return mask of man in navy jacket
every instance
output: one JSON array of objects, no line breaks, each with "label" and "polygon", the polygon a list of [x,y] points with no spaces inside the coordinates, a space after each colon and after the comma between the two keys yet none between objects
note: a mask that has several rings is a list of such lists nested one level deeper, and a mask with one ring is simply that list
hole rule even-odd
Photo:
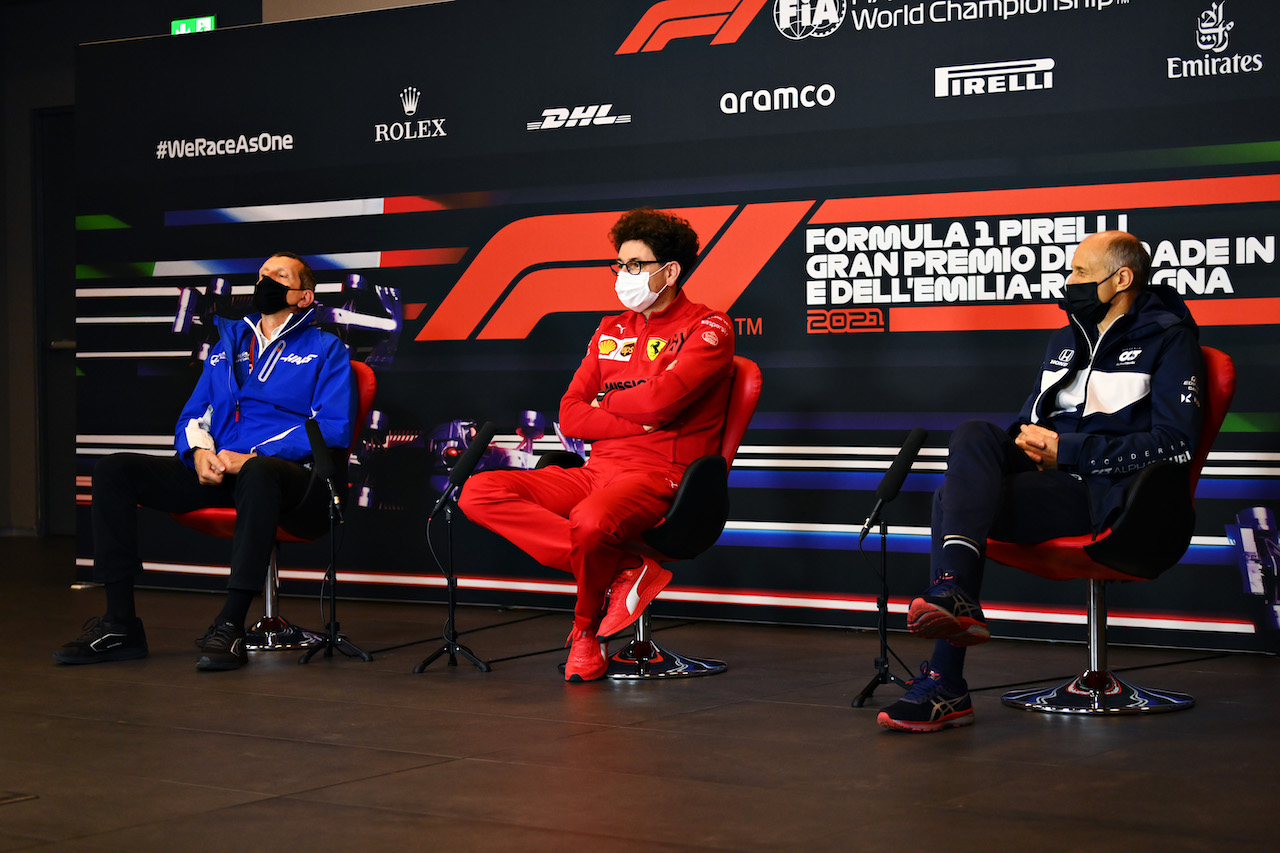
[{"label": "man in navy jacket", "polygon": [[200,642],[199,670],[233,670],[246,662],[244,624],[253,595],[262,589],[278,525],[309,539],[325,530],[327,489],[310,488],[311,446],[304,427],[307,419],[316,418],[327,446],[344,459],[352,434],[354,387],[348,354],[341,340],[313,325],[316,280],[305,260],[290,253],[280,253],[263,263],[253,298],[258,311],[240,320],[216,319],[220,339],[207,355],[200,380],[176,422],[174,457],[122,453],[105,458],[94,467],[92,511],[95,579],[105,584],[107,614],[86,624],[83,635],[53,652],[59,663],[79,664],[143,658],[148,650],[143,626],[134,609],[134,577],[142,569],[137,546],[137,506],[183,513],[206,507],[236,507],[236,523],[226,603]]},{"label": "man in navy jacket", "polygon": [[908,629],[936,641],[934,653],[903,699],[882,710],[877,722],[889,729],[924,732],[973,723],[973,711],[962,672],[965,648],[991,638],[978,600],[988,538],[1027,543],[1102,531],[1120,511],[1126,491],[1139,470],[1158,461],[1190,462],[1199,435],[1201,418],[1198,383],[1203,371],[1197,328],[1183,300],[1168,286],[1149,286],[1150,255],[1133,234],[1107,231],[1087,237],[1076,249],[1062,304],[1072,322],[1051,337],[1037,383],[1015,423],[1008,430],[982,420],[962,423],[952,433],[944,482],[933,497],[931,587],[909,605]]}]

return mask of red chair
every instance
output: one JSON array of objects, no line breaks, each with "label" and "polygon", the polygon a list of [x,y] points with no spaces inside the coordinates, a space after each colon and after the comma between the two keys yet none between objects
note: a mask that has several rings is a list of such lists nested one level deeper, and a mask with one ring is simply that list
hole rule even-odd
[{"label": "red chair", "polygon": [[[758,402],[762,385],[761,371],[756,363],[742,356],[735,356],[733,377],[725,417],[719,455],[704,456],[690,464],[684,474],[671,506],[661,522],[643,535],[643,541],[628,543],[634,550],[661,562],[690,559],[711,547],[718,539],[728,518],[728,472]],[[724,672],[728,667],[723,661],[687,657],[663,649],[650,637],[650,611],[647,607],[635,624],[634,637],[625,647],[611,656],[607,677],[613,679],[648,679],[698,676]],[[544,455],[538,465],[553,464],[572,468],[584,464],[577,454],[556,452]]]},{"label": "red chair", "polygon": [[[246,632],[246,649],[264,651],[303,649],[319,644],[325,637],[291,624],[278,614],[279,571],[278,566],[278,552],[280,543],[299,543],[313,540],[294,535],[283,528],[277,528],[276,545],[272,549],[264,590],[264,616]],[[180,524],[209,535],[228,539],[234,536],[235,508],[211,507],[184,513],[172,513],[172,517]],[[349,451],[354,449],[376,393],[376,377],[370,365],[352,360],[351,365],[356,379],[358,396],[356,417]]]},{"label": "red chair", "polygon": [[1089,668],[1072,680],[1052,688],[1013,691],[1002,696],[1003,704],[1023,709],[1054,713],[1091,714],[1126,714],[1181,710],[1193,706],[1193,696],[1139,687],[1123,680],[1107,669],[1105,582],[1150,580],[1177,563],[1189,545],[1195,524],[1194,495],[1202,467],[1230,406],[1236,386],[1236,372],[1231,358],[1219,350],[1202,346],[1205,370],[1200,392],[1203,418],[1199,442],[1192,464],[1157,463],[1142,470],[1129,491],[1122,511],[1111,527],[1095,539],[1090,535],[1058,538],[1035,544],[1019,544],[988,539],[987,556],[995,561],[1053,580],[1083,578],[1089,581],[1088,619]]}]

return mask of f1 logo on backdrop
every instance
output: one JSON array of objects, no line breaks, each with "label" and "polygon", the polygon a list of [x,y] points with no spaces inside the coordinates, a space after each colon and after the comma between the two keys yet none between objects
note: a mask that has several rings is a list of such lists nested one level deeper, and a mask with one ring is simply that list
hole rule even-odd
[{"label": "f1 logo on backdrop", "polygon": [[[502,228],[481,249],[416,337],[417,341],[519,339],[526,338],[542,318],[557,313],[618,313],[619,307],[607,261],[611,259],[605,236],[624,210],[595,213],[553,214],[520,219]],[[680,208],[672,211],[688,220],[706,247],[685,287],[693,300],[727,312],[813,206],[813,201],[784,202]]]},{"label": "f1 logo on backdrop", "polygon": [[729,44],[736,42],[756,15],[771,0],[661,0],[650,7],[616,51],[615,55],[662,51],[671,41],[686,38],[711,36],[712,45]]}]

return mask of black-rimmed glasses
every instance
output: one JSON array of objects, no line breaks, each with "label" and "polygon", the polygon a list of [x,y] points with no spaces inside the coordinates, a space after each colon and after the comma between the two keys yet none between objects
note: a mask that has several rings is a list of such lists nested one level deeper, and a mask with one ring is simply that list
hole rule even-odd
[{"label": "black-rimmed glasses", "polygon": [[610,262],[609,266],[615,275],[620,275],[623,270],[632,275],[639,274],[646,265],[667,263],[657,260],[647,261],[633,260],[624,263],[619,261]]}]

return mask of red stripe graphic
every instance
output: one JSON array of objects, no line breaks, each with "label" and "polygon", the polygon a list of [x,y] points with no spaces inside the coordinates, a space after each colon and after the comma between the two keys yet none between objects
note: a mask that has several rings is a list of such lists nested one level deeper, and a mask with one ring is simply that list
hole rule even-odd
[{"label": "red stripe graphic", "polygon": [[1056,329],[1066,325],[1065,313],[1055,304],[1038,304],[1034,305],[1012,305],[925,307],[893,306],[889,312],[891,332],[983,331],[1019,329]]},{"label": "red stripe graphic", "polygon": [[467,248],[441,248],[435,249],[401,250],[382,250],[380,268],[454,264],[459,262],[466,253]]},{"label": "red stripe graphic", "polygon": [[492,194],[485,192],[471,192],[467,193],[445,194],[431,197],[415,196],[388,197],[383,199],[383,214],[389,214],[440,211],[446,210],[483,207],[492,203]]},{"label": "red stripe graphic", "polygon": [[[924,307],[894,306],[889,311],[891,332],[988,331],[1060,328],[1066,324],[1065,315],[1055,304],[1011,305]],[[1280,298],[1223,299],[1188,300],[1187,304],[1199,326],[1232,326],[1280,324]]]},{"label": "red stripe graphic", "polygon": [[1080,186],[837,199],[824,202],[809,222],[815,224],[1018,215],[1063,212],[1148,209],[1153,208],[1267,202],[1280,200],[1280,175],[1126,183]]},{"label": "red stripe graphic", "polygon": [[[621,210],[596,213],[536,216],[508,224],[489,240],[418,334],[416,340],[464,340],[471,336],[492,309],[493,315],[476,336],[481,339],[515,339],[526,337],[542,317],[555,313],[611,311],[617,309],[609,278],[581,268],[582,263],[608,261],[609,248],[604,238]],[[807,225],[985,216],[1013,216],[1049,213],[1274,202],[1280,200],[1280,175],[1258,176],[828,200],[821,203]],[[711,247],[687,284],[690,297],[720,310],[729,310],[814,204],[813,200],[745,205],[722,236],[718,234],[736,208],[728,206],[677,209]],[[1055,305],[892,306],[889,327],[892,332],[1058,328],[1063,317]],[[1191,300],[1192,310],[1202,325],[1280,324],[1274,299]],[[437,250],[437,260],[417,260],[413,263],[456,263],[464,250]]]},{"label": "red stripe graphic", "polygon": [[[728,312],[742,293],[813,206],[813,201],[748,204],[698,265],[687,285],[689,297],[718,310]],[[711,241],[700,230],[704,245]]]},{"label": "red stripe graphic", "polygon": [[438,211],[448,209],[445,205],[438,201],[430,198],[414,196],[388,197],[383,199],[383,214],[390,214],[415,212]]},{"label": "red stripe graphic", "polygon": [[[810,201],[747,205],[710,250],[706,252],[684,288],[692,300],[727,312],[812,206]],[[619,309],[612,278],[603,266],[596,268],[560,268],[537,270],[522,277],[477,337],[481,339],[525,338],[545,315],[574,312],[615,313]],[[720,230],[733,208],[676,209],[676,214],[686,217],[705,243]]]},{"label": "red stripe graphic", "polygon": [[[483,248],[417,336],[416,340],[465,340],[514,281],[517,285],[484,329],[483,338],[523,337],[549,311],[547,305],[554,301],[560,311],[598,311],[604,295],[610,298],[606,311],[618,305],[604,264],[613,256],[606,235],[623,211],[539,216],[512,222],[497,233]],[[586,291],[566,290],[545,274],[524,275],[524,271],[534,265],[598,262],[600,273]],[[675,213],[689,220],[695,231],[704,236],[716,234],[736,208],[729,206],[677,209]],[[588,280],[577,272],[571,278],[580,286]]]},{"label": "red stripe graphic", "polygon": [[417,336],[415,340],[465,340],[510,284],[529,264],[545,260],[605,260],[609,248],[605,236],[619,214],[610,212],[593,214],[548,215],[519,220],[504,227],[485,245]]},{"label": "red stripe graphic", "polygon": [[478,335],[477,339],[523,339],[543,317],[554,313],[591,312],[596,314],[617,313],[620,308],[614,289],[614,276],[602,262],[601,266],[537,270],[524,276]]},{"label": "red stripe graphic", "polygon": [[[570,260],[601,260],[600,267],[592,269],[573,268],[539,270],[522,277],[477,337],[484,339],[525,338],[541,318],[552,313],[575,312],[616,312],[619,307],[613,286],[614,280],[605,267],[603,254],[612,250],[604,237],[621,212],[605,214],[608,224],[602,230],[585,234],[590,244],[589,254],[577,258],[556,256],[555,261]],[[707,235],[716,235],[735,208],[723,207],[676,209],[675,213],[687,219],[706,244]],[[691,277],[688,286],[691,298],[696,298],[695,280]],[[526,255],[518,260],[526,267],[536,255]],[[749,276],[741,283],[743,289],[750,280]]]}]

